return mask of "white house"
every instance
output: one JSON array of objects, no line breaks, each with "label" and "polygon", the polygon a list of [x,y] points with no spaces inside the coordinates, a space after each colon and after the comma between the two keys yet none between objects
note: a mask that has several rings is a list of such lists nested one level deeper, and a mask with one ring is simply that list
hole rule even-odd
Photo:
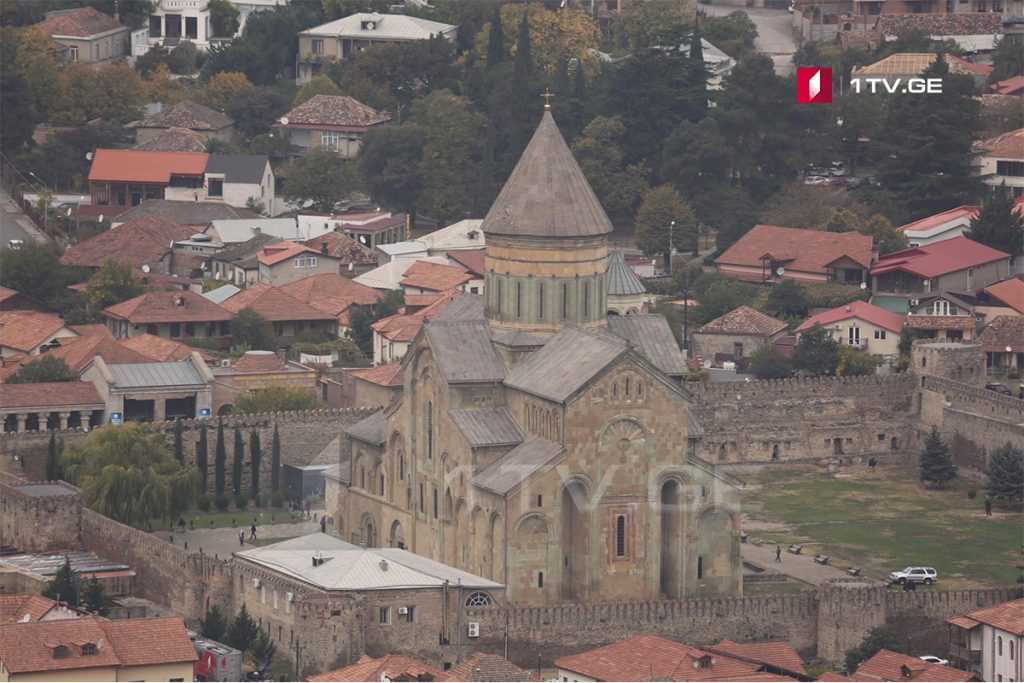
[{"label": "white house", "polygon": [[986,184],[995,187],[1005,184],[1016,198],[1024,194],[1024,128],[1019,128],[991,139],[975,143],[976,157],[974,163],[975,174],[981,176]]},{"label": "white house", "polygon": [[154,46],[161,45],[172,48],[184,40],[192,41],[199,50],[209,50],[211,31],[209,0],[159,0],[149,19],[149,45]]},{"label": "white house", "polygon": [[918,247],[961,236],[970,228],[971,221],[977,214],[979,207],[975,205],[963,205],[953,209],[921,219],[897,228],[906,235],[910,247]]},{"label": "white house", "polygon": [[950,655],[951,665],[974,673],[980,680],[996,682],[1024,680],[1024,668],[1021,650],[1024,645],[1024,599],[1018,599],[973,611],[947,620],[950,627]]},{"label": "white house", "polygon": [[798,337],[815,325],[820,325],[831,333],[833,337],[843,345],[862,350],[868,353],[889,356],[897,356],[900,335],[905,320],[904,316],[865,302],[858,301],[817,314],[802,323],[796,330]]},{"label": "white house", "polygon": [[275,198],[275,179],[268,157],[261,155],[211,154],[204,173],[204,181],[206,201],[222,201],[233,206],[245,207],[250,199],[262,204],[267,212],[273,215]]}]

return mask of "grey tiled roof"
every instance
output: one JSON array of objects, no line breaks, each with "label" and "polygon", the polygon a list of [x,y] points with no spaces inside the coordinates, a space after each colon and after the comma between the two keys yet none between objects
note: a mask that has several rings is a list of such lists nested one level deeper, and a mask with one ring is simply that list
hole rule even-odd
[{"label": "grey tiled roof", "polygon": [[432,318],[432,322],[484,321],[485,317],[483,296],[471,294],[463,294],[456,297],[445,307],[443,311]]},{"label": "grey tiled roof", "polygon": [[455,383],[464,382],[482,382],[501,381],[505,376],[506,371],[504,362],[490,342],[490,328],[486,321],[452,322],[439,322],[435,319],[424,326],[425,333],[438,363],[447,381]]},{"label": "grey tiled roof", "polygon": [[351,426],[345,430],[346,434],[352,437],[370,444],[381,445],[385,444],[387,424],[384,410],[379,410],[367,417]]},{"label": "grey tiled roof", "polygon": [[310,99],[287,112],[288,125],[329,125],[363,127],[370,126],[388,121],[391,117],[347,96],[315,95]]},{"label": "grey tiled roof", "polygon": [[607,333],[598,333],[571,326],[567,326],[561,330],[540,349],[510,371],[505,381],[506,385],[556,401],[565,401],[594,376],[614,360],[627,351],[626,343]]},{"label": "grey tiled roof", "polygon": [[528,437],[523,443],[511,450],[471,479],[474,485],[503,495],[547,464],[565,450],[560,444],[538,437]]},{"label": "grey tiled roof", "polygon": [[135,145],[132,149],[136,150],[147,151],[194,152],[207,152],[207,141],[206,137],[187,128],[180,128],[174,127],[165,130],[141,143]]},{"label": "grey tiled roof", "polygon": [[167,387],[202,386],[206,384],[204,377],[190,359],[183,361],[129,364],[111,364],[107,366],[114,380],[115,387],[119,389],[134,388],[142,389]]},{"label": "grey tiled roof", "polygon": [[499,335],[493,338],[494,342],[503,346],[513,348],[537,348],[544,345],[544,340],[536,336],[521,330],[515,330]]},{"label": "grey tiled roof", "polygon": [[486,234],[551,237],[567,237],[604,235],[613,231],[611,223],[561,134],[550,112],[545,110],[540,124],[509,178],[483,221],[481,228]]},{"label": "grey tiled roof", "polygon": [[607,270],[607,295],[612,296],[637,295],[646,293],[646,289],[635,272],[625,261],[621,253],[617,251],[611,251],[609,254]]},{"label": "grey tiled roof", "polygon": [[207,225],[214,220],[223,219],[256,219],[261,217],[248,209],[231,206],[220,202],[201,202],[178,200],[150,199],[118,215],[115,219],[117,223],[123,223],[143,217],[153,215],[161,215],[171,218],[184,225]]},{"label": "grey tiled roof", "polygon": [[493,446],[518,444],[523,440],[523,436],[509,411],[505,408],[494,409],[486,408],[477,409],[461,409],[448,411],[449,415],[471,447]]},{"label": "grey tiled roof", "polygon": [[695,333],[706,334],[756,335],[770,336],[778,333],[786,329],[787,325],[784,321],[779,320],[745,305],[737,308],[711,321],[697,329]]},{"label": "grey tiled roof", "polygon": [[217,130],[231,125],[235,122],[228,116],[190,100],[183,100],[169,109],[153,115],[139,122],[138,127],[185,128],[196,130]]},{"label": "grey tiled roof", "polygon": [[232,183],[257,184],[261,182],[268,163],[268,158],[264,155],[224,154],[210,154],[205,171],[207,174],[214,173],[223,173],[225,182]]},{"label": "grey tiled roof", "polygon": [[649,360],[662,371],[669,375],[686,375],[688,371],[684,357],[664,315],[646,315],[609,316],[608,321],[610,330],[620,337],[628,341]]}]

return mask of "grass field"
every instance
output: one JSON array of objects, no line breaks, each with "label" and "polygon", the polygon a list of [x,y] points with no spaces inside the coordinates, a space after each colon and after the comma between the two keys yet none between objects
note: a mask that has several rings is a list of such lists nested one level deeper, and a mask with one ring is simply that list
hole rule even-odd
[{"label": "grass field", "polygon": [[[187,525],[193,520],[197,529],[207,529],[231,527],[233,518],[238,527],[248,527],[255,519],[258,526],[287,523],[293,523],[303,521],[302,516],[285,508],[260,508],[250,507],[244,510],[239,510],[232,508],[225,512],[214,511],[206,512],[195,510],[187,512],[182,515]],[[154,523],[155,530],[168,530],[168,520],[160,520],[159,525]],[[147,524],[135,524],[137,528],[145,530],[149,528]],[[179,518],[175,517],[171,523],[176,525]]]},{"label": "grass field", "polygon": [[[926,489],[919,481],[916,467],[881,467],[874,473],[860,468],[838,475],[792,470],[771,470],[740,475],[749,484],[762,484],[762,488],[745,492],[743,509],[751,522],[751,535],[773,543],[803,543],[810,546],[804,550],[832,555],[833,566],[858,565],[865,576],[887,578],[888,572],[911,564],[936,567],[942,587],[957,588],[1011,585],[1017,579],[1024,537],[1024,522],[1020,510],[996,507],[991,518],[983,515],[984,487],[978,482],[957,480],[944,490]],[[975,499],[968,498],[967,491],[973,489],[979,493]]]}]

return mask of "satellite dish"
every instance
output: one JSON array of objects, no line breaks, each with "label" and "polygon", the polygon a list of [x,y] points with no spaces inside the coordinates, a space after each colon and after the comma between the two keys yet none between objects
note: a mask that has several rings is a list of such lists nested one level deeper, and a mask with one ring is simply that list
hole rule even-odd
[{"label": "satellite dish", "polygon": [[289,123],[289,119],[287,116],[283,116],[282,118],[281,116],[280,122],[281,124],[287,126]]},{"label": "satellite dish", "polygon": [[1009,345],[1005,347],[1005,351],[1008,353],[1011,353],[1013,349],[1012,350],[1012,346],[1009,346]]},{"label": "satellite dish", "polygon": [[866,290],[868,287],[867,283],[866,282],[862,282],[860,285],[860,289],[862,290]]},{"label": "satellite dish", "polygon": [[93,152],[87,152],[85,156],[86,159],[90,161],[92,160],[94,156]]},{"label": "satellite dish", "polygon": [[784,267],[781,266],[777,268],[776,273],[780,277],[784,275],[785,271]]},{"label": "satellite dish", "polygon": [[348,265],[348,270],[351,272],[354,268],[354,263],[352,262],[351,261]]},{"label": "satellite dish", "polygon": [[141,269],[143,273],[149,273],[151,269],[148,265],[145,264],[141,266]]},{"label": "satellite dish", "polygon": [[98,222],[100,222],[102,223],[104,219],[104,215],[102,214],[101,213],[98,217]]}]

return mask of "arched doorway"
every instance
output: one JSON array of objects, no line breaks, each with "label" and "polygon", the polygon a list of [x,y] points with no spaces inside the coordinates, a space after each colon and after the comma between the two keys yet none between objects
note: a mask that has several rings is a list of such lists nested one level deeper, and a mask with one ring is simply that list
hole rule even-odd
[{"label": "arched doorway", "polygon": [[588,497],[586,488],[579,480],[568,482],[563,489],[561,497],[562,527],[561,531],[562,571],[561,598],[565,600],[572,600],[586,595],[586,574],[588,547],[587,539],[588,529],[587,513]]},{"label": "arched doorway", "polygon": [[377,546],[376,528],[373,519],[370,515],[366,515],[362,520],[361,539],[366,548],[371,548]]},{"label": "arched doorway", "polygon": [[404,549],[406,548],[404,534],[400,521],[396,520],[391,527],[389,538],[389,546]]},{"label": "arched doorway", "polygon": [[661,486],[660,501],[660,535],[661,543],[660,586],[661,594],[668,599],[678,599],[682,597],[681,583],[682,565],[682,500],[680,483],[674,479],[670,479]]}]

